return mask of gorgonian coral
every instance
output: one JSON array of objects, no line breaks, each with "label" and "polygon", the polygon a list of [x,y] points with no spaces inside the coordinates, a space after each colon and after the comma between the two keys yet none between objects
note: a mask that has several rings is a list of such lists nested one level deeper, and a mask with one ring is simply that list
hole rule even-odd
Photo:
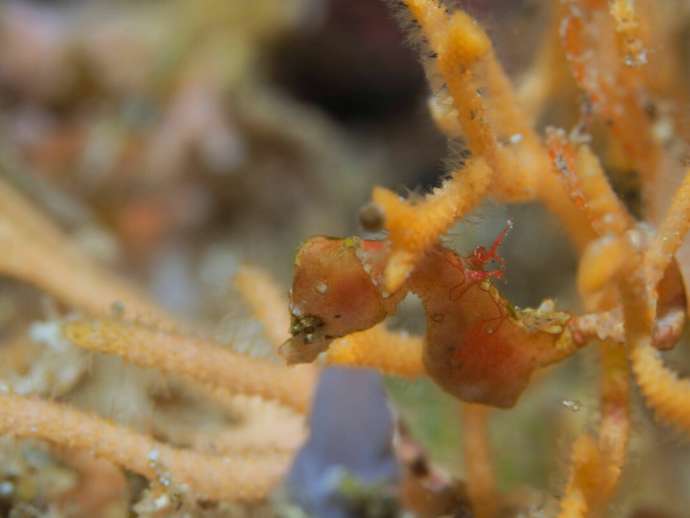
[{"label": "gorgonian coral", "polygon": [[[664,366],[657,351],[675,346],[685,322],[687,265],[674,259],[690,225],[689,177],[678,155],[683,147],[680,108],[686,97],[668,77],[681,72],[661,51],[658,57],[650,51],[668,42],[669,11],[656,12],[652,2],[565,0],[553,6],[552,30],[547,31],[543,51],[521,88],[514,89],[480,24],[463,11],[451,11],[437,0],[404,0],[394,3],[422,49],[423,62],[432,90],[430,108],[440,130],[451,138],[461,139],[472,155],[425,199],[404,199],[387,189],[375,187],[369,212],[377,212],[386,232],[382,240],[311,238],[298,251],[291,297],[292,337],[281,349],[289,362],[311,361],[323,350],[329,362],[377,367],[389,373],[399,365],[402,375],[425,373],[444,389],[464,402],[506,408],[516,404],[534,371],[567,358],[584,346],[597,344],[601,357],[600,418],[597,433],[583,433],[572,446],[572,473],[560,502],[560,517],[588,516],[605,508],[615,489],[626,461],[630,432],[630,379],[635,381],[658,418],[689,433],[687,385]],[[498,250],[502,235],[489,250],[480,247],[466,258],[442,245],[439,239],[487,196],[501,202],[539,201],[556,216],[580,257],[577,285],[587,314],[556,311],[551,300],[534,309],[516,309],[491,282],[503,272]],[[569,101],[577,114],[571,131],[547,127],[542,138],[533,123],[558,84],[565,64],[579,90],[582,102]],[[381,340],[382,322],[409,291],[421,298],[426,316],[426,334],[423,340],[389,333]],[[468,483],[477,517],[496,516],[497,506],[480,441],[468,457]],[[638,174],[643,219],[634,216],[610,185],[610,174]],[[486,418],[469,409],[467,441],[486,434]],[[661,66],[673,67],[662,79],[656,72]],[[606,166],[599,161],[593,147],[603,152]],[[499,269],[488,268],[491,260],[498,262]]]}]

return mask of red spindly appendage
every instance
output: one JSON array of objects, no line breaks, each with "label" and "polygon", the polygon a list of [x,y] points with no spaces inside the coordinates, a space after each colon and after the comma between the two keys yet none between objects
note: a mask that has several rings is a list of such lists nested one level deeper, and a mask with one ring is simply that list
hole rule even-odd
[{"label": "red spindly appendage", "polygon": [[[512,221],[508,220],[504,228],[495,239],[488,251],[484,246],[477,246],[472,253],[467,259],[470,270],[478,274],[483,272],[485,276],[475,275],[476,280],[482,280],[490,277],[499,278],[503,277],[503,271],[505,267],[505,260],[499,255],[498,250],[505,239],[508,233],[513,227]],[[491,261],[496,261],[499,265],[499,270],[485,272],[486,264]]]}]

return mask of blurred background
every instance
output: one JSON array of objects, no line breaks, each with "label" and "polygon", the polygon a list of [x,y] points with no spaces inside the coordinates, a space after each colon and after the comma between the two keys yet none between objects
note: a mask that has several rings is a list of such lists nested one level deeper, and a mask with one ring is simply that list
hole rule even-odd
[{"label": "blurred background", "polygon": [[[418,57],[383,0],[152,0],[124,1],[37,0],[0,2],[0,175],[34,201],[95,258],[136,281],[172,312],[203,324],[216,335],[250,349],[260,349],[263,338],[247,316],[229,282],[238,265],[245,262],[267,268],[288,292],[294,253],[302,240],[313,234],[346,235],[359,232],[357,214],[375,184],[405,193],[426,192],[449,172],[461,150],[435,130],[427,109],[428,88]],[[577,431],[596,422],[596,362],[587,352],[564,365],[524,397],[517,409],[498,413],[491,427],[499,484],[503,489],[540,488],[538,501],[551,499],[561,488],[568,446]],[[534,305],[550,295],[562,306],[577,310],[573,281],[576,259],[556,224],[539,206],[507,206],[487,203],[448,235],[448,242],[462,252],[490,243],[510,218],[515,226],[502,248],[508,267],[501,288],[517,306]],[[457,405],[426,382],[384,381],[396,412],[439,465],[461,478],[463,469],[459,445],[461,430]],[[484,22],[511,77],[520,78],[541,44],[549,2],[537,0],[468,0],[457,3]],[[7,338],[28,322],[46,318],[49,304],[41,293],[21,283],[0,279],[0,336]],[[117,393],[105,380],[113,365],[85,373],[93,385],[79,385],[75,400],[125,422],[137,423],[127,393]],[[640,469],[644,453],[634,454],[629,479],[638,492],[637,502],[656,504],[655,489],[664,486],[666,494],[681,494],[688,486],[688,469],[673,461],[671,469]],[[663,430],[651,431],[647,414],[639,414],[641,434],[634,438],[636,451],[645,452],[645,440],[662,446],[654,455],[663,464],[664,455],[687,455],[687,448]],[[418,303],[410,299],[400,311],[393,325],[421,333],[424,324]],[[96,384],[104,395],[91,401],[84,393]],[[10,500],[0,494],[0,509],[11,510]],[[332,401],[347,398],[347,390],[331,393]]]}]

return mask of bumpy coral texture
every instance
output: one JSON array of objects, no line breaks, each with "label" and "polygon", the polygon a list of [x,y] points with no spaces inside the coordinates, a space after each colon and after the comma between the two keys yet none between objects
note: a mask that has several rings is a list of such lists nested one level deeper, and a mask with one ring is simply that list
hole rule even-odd
[{"label": "bumpy coral texture", "polygon": [[[665,367],[658,350],[674,347],[685,325],[687,265],[675,259],[690,227],[690,176],[671,148],[684,146],[682,139],[658,132],[660,122],[682,130],[682,119],[654,113],[651,107],[664,102],[681,106],[687,96],[659,78],[659,67],[672,66],[667,60],[656,66],[649,50],[671,42],[660,20],[670,12],[655,13],[652,2],[569,0],[554,4],[542,54],[517,92],[504,72],[481,25],[463,11],[452,12],[438,0],[403,0],[395,6],[422,49],[424,67],[432,89],[430,110],[440,130],[453,139],[461,139],[472,156],[424,199],[404,199],[383,187],[375,187],[372,198],[381,213],[386,233],[382,241],[363,242],[352,260],[362,262],[370,280],[355,295],[383,300],[387,315],[367,313],[364,305],[353,307],[344,320],[373,321],[374,327],[351,334],[329,325],[317,296],[302,294],[320,282],[335,288],[348,281],[337,268],[309,271],[307,258],[311,253],[338,254],[339,245],[332,242],[330,251],[317,250],[309,240],[300,251],[292,300],[309,300],[294,317],[320,323],[327,339],[322,345],[331,363],[378,367],[386,373],[396,369],[405,377],[419,368],[440,386],[466,404],[465,418],[468,486],[476,517],[498,517],[500,499],[490,473],[488,447],[476,438],[487,436],[487,406],[509,407],[517,403],[533,372],[564,359],[586,346],[598,346],[601,369],[599,421],[595,431],[582,433],[573,444],[570,473],[556,514],[562,518],[590,517],[607,509],[625,467],[631,430],[629,385],[634,381],[657,418],[690,434],[689,384]],[[537,309],[516,309],[492,284],[505,267],[498,252],[503,235],[488,250],[480,246],[466,258],[442,246],[440,238],[486,197],[503,202],[539,201],[557,217],[579,256],[577,287],[587,314],[557,311],[548,299]],[[426,336],[420,342],[422,365],[397,360],[408,357],[410,338],[390,336],[379,344],[383,317],[393,313],[408,290],[421,297],[426,315]],[[582,98],[576,125],[571,129],[547,128],[543,139],[531,125],[547,100],[567,80],[575,83],[569,92]],[[610,185],[611,167],[638,171],[644,222],[638,221]],[[300,328],[295,328],[291,340],[293,357],[299,357]],[[368,247],[386,251],[373,259],[363,251]],[[592,141],[607,153],[601,161],[593,151]]]}]

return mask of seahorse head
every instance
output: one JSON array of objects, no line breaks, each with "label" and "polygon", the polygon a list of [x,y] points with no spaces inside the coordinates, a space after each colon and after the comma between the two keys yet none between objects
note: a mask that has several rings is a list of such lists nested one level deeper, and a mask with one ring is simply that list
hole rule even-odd
[{"label": "seahorse head", "polygon": [[281,353],[289,363],[312,362],[319,353],[327,349],[333,339],[371,327],[385,318],[391,310],[391,297],[382,290],[382,275],[389,252],[385,242],[364,240],[357,237],[337,238],[318,236],[310,239],[301,246],[296,256],[294,278],[290,296],[290,308],[292,319],[290,332],[292,336],[281,348]]}]

